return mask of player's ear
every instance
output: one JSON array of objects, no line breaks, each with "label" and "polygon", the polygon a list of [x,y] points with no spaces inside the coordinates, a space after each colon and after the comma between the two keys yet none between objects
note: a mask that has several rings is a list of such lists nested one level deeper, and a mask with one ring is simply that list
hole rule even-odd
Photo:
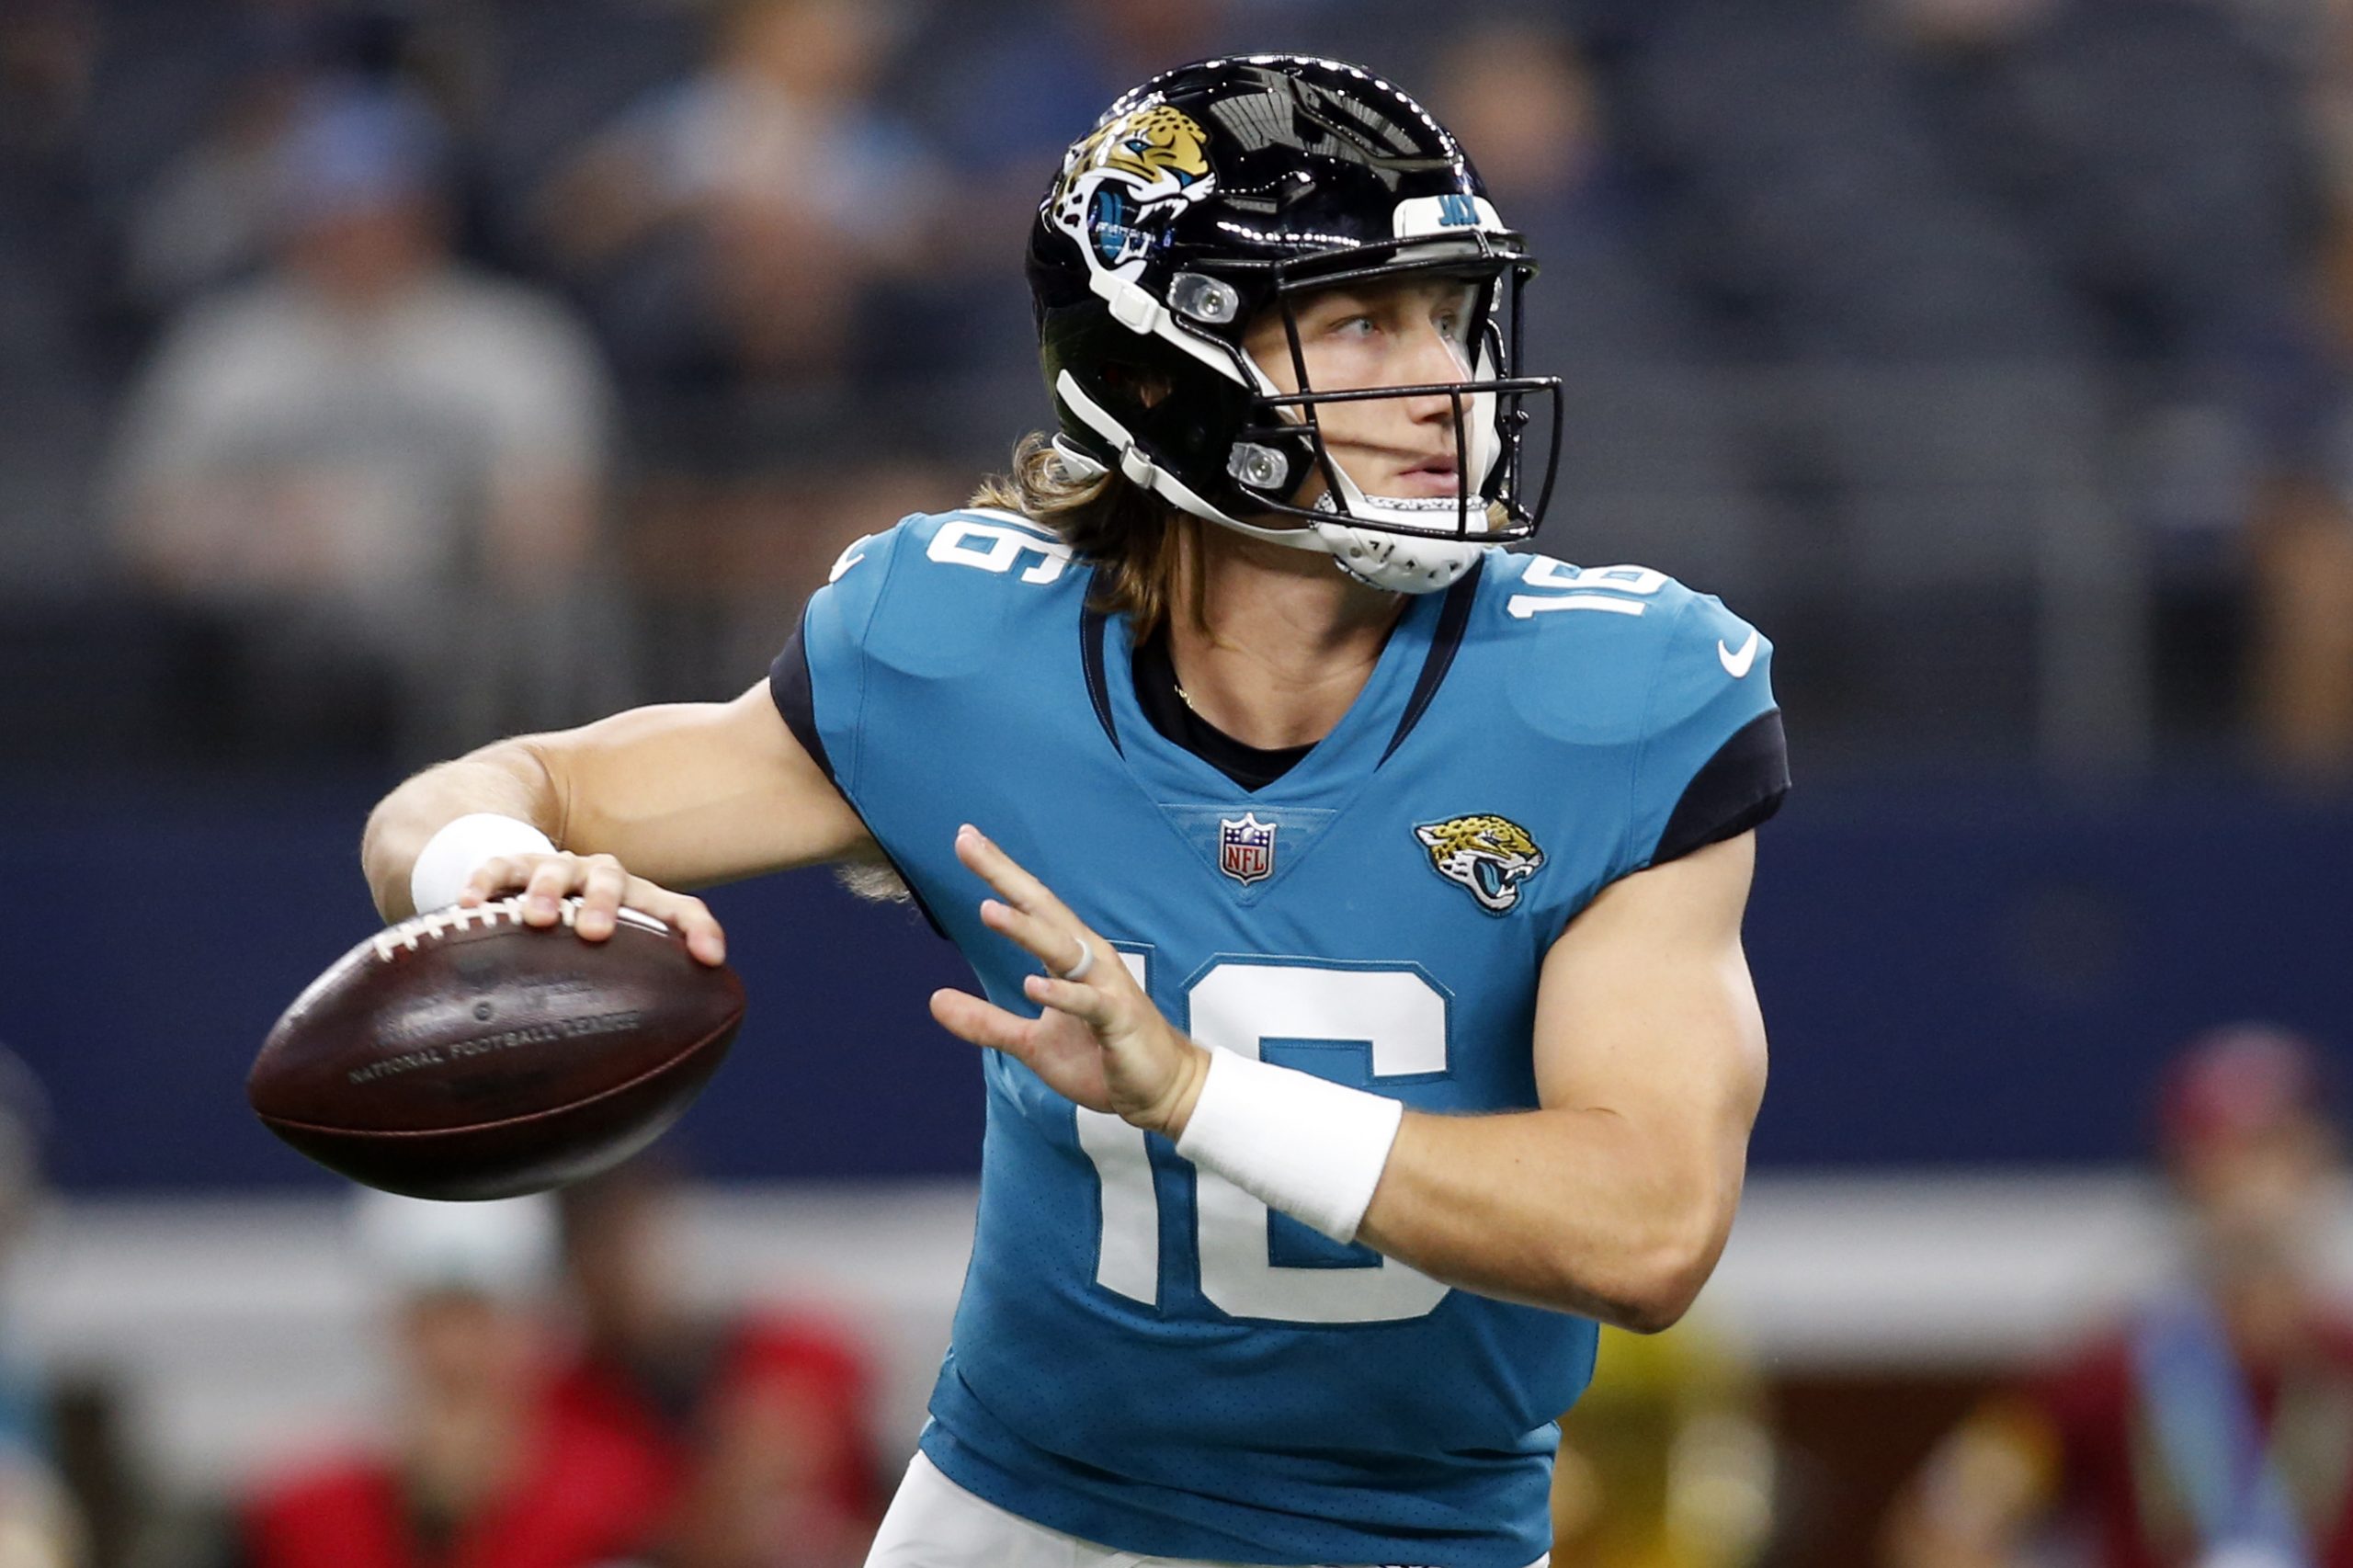
[{"label": "player's ear", "polygon": [[1139,368],[1128,367],[1107,367],[1106,378],[1115,388],[1129,392],[1144,409],[1154,408],[1171,392],[1171,384],[1165,377]]}]

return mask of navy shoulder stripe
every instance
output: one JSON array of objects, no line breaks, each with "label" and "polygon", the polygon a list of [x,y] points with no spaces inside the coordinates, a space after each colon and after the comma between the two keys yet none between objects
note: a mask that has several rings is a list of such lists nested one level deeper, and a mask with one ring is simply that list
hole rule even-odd
[{"label": "navy shoulder stripe", "polygon": [[1728,738],[1686,786],[1649,863],[1661,865],[1757,826],[1776,813],[1791,785],[1781,713],[1777,708],[1758,715]]},{"label": "navy shoulder stripe", "polygon": [[797,621],[785,644],[770,666],[768,682],[771,698],[788,727],[837,790],[841,788],[815,719],[812,681],[801,626]]},{"label": "navy shoulder stripe", "polygon": [[[771,698],[788,727],[835,790],[845,796],[814,717],[813,687],[801,628],[797,622],[782,650],[771,665],[768,682]],[[949,939],[946,930],[894,858],[888,863],[932,930],[943,939]]]}]

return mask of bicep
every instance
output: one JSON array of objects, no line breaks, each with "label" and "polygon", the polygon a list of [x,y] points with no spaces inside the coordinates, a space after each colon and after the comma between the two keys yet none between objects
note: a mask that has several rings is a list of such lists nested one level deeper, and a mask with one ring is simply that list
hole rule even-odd
[{"label": "bicep", "polygon": [[879,855],[861,820],[786,724],[763,681],[730,703],[659,705],[633,710],[570,732],[529,741],[554,784],[560,808],[559,844],[574,852],[612,854],[634,873],[673,888],[691,888],[808,864]]},{"label": "bicep", "polygon": [[1733,1191],[1764,1085],[1767,1054],[1761,1017],[1739,935],[1754,863],[1754,836],[1745,833],[1609,885],[1569,926],[1546,956],[1537,998],[1534,1065],[1542,1106],[1617,1112],[1658,1139],[1663,1153],[1680,1152],[1731,1176]]}]

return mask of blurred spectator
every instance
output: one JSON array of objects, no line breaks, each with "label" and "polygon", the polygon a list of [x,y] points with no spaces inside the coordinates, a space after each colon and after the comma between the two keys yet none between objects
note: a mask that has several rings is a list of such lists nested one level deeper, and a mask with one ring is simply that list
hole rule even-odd
[{"label": "blurred spectator", "polygon": [[91,130],[91,84],[103,34],[90,7],[79,0],[30,0],[0,7],[0,579],[12,586],[77,587],[101,575],[85,522],[89,475],[102,449],[108,393],[93,350],[91,279],[102,273],[82,144]]},{"label": "blurred spectator", "polygon": [[1555,1561],[1580,1568],[1743,1568],[1758,1560],[1773,1524],[1774,1450],[1760,1412],[1761,1392],[1755,1371],[1708,1326],[1703,1314],[1659,1335],[1644,1336],[1604,1328],[1592,1386],[1562,1422],[1563,1438],[1554,1481]]},{"label": "blurred spectator", "polygon": [[[86,1534],[46,1451],[43,1401],[31,1374],[13,1361],[14,1346],[0,1339],[0,1568],[73,1568],[85,1560]],[[0,1048],[0,1283],[5,1283],[8,1262],[42,1198],[40,1150],[41,1108],[31,1074],[13,1054]]]},{"label": "blurred spectator", "polygon": [[259,1487],[242,1508],[238,1546],[242,1568],[586,1568],[624,1559],[645,1535],[659,1494],[659,1474],[642,1448],[551,1411],[543,1396],[549,1328],[541,1312],[554,1253],[554,1219],[546,1199],[438,1205],[369,1192],[361,1198],[355,1229],[363,1267],[389,1294],[399,1395],[381,1449],[310,1462]]},{"label": "blurred spectator", "polygon": [[563,1251],[585,1335],[582,1354],[557,1384],[555,1403],[567,1420],[599,1429],[660,1456],[669,1509],[653,1555],[666,1568],[851,1568],[862,1562],[882,1508],[868,1427],[869,1372],[864,1353],[842,1329],[814,1317],[767,1311],[706,1314],[686,1304],[672,1249],[679,1234],[676,1183],[658,1165],[642,1161],[563,1192]]},{"label": "blurred spectator", "polygon": [[313,84],[307,62],[283,49],[268,50],[222,94],[216,118],[202,135],[176,151],[137,199],[129,218],[124,267],[129,291],[142,304],[157,309],[173,307],[192,295],[235,280],[259,267],[270,251],[277,223],[284,141]]},{"label": "blurred spectator", "polygon": [[1066,149],[1120,92],[1161,71],[1233,49],[1289,47],[1289,40],[1269,40],[1266,17],[1255,15],[1237,24],[1232,0],[1173,6],[1150,0],[1028,0],[983,11],[945,10],[932,20],[916,94],[935,140],[959,176],[953,191],[969,262],[1000,277],[1018,272],[1027,227]]},{"label": "blurred spectator", "polygon": [[[100,159],[132,187],[124,216],[124,279],[134,302],[149,312],[175,308],[191,295],[248,275],[265,263],[275,241],[282,141],[299,124],[308,98],[321,81],[345,79],[388,90],[402,85],[425,95],[446,119],[469,124],[480,92],[477,41],[466,36],[465,8],[438,0],[228,0],[188,31],[158,30],[155,14],[141,15],[119,44],[112,119],[123,122],[136,95],[141,122],[109,128],[124,142]],[[153,92],[158,75],[179,87]]]},{"label": "blurred spectator", "polygon": [[2325,1106],[2320,1060],[2309,1042],[2272,1028],[2241,1025],[2198,1040],[2169,1067],[2158,1103],[2161,1149],[2186,1221],[2188,1272],[2175,1290],[2140,1308],[2126,1324],[2046,1372],[1989,1401],[1940,1446],[1891,1515],[1887,1555],[1896,1568],[1984,1568],[2018,1562],[2052,1524],[2072,1527],[2105,1568],[2286,1568],[2353,1564],[2353,1316],[2324,1294],[2313,1275],[2330,1186],[2344,1174],[2339,1130]]},{"label": "blurred spectator", "polygon": [[1014,0],[1002,6],[938,8],[914,54],[909,101],[952,176],[942,190],[942,266],[922,301],[918,339],[928,372],[959,374],[969,390],[961,425],[949,432],[973,463],[998,465],[1024,425],[1005,417],[1023,399],[1045,417],[1028,291],[1019,280],[1029,227],[1066,150],[1120,92],[1176,64],[1234,50],[1291,47],[1297,40],[1275,36],[1263,13],[1237,19],[1232,0],[1170,6],[1153,0]]},{"label": "blurred spectator", "polygon": [[[2250,683],[2255,733],[2267,760],[2291,777],[2312,783],[2353,780],[2353,500],[2347,494],[2353,473],[2338,476],[2307,471],[2270,475],[2258,494],[2253,535],[2254,643]],[[2347,408],[2348,436],[2353,436],[2353,408]]]},{"label": "blurred spectator", "polygon": [[[582,293],[630,381],[646,473],[630,509],[631,581],[657,608],[681,601],[686,631],[655,633],[665,688],[701,694],[757,666],[791,610],[850,540],[901,514],[866,500],[921,442],[926,403],[883,402],[874,383],[895,372],[896,290],[938,264],[947,222],[938,209],[940,184],[918,137],[873,92],[892,40],[883,8],[849,0],[732,0],[718,8],[708,59],[695,74],[643,96],[554,174],[539,199],[546,244]],[[722,672],[711,676],[671,668],[699,653]]]},{"label": "blurred spectator", "polygon": [[546,198],[549,238],[560,259],[585,278],[628,365],[681,383],[815,381],[819,394],[854,370],[867,298],[881,275],[921,267],[933,188],[930,169],[915,135],[869,97],[888,41],[879,7],[848,0],[730,0],[720,11],[712,56],[698,75],[652,95],[599,134],[554,181]]},{"label": "blurred spectator", "polygon": [[1681,346],[1642,342],[1663,304],[1660,295],[1595,299],[1596,283],[1609,295],[1643,289],[1642,268],[1628,252],[1625,190],[1609,180],[1596,85],[1571,38],[1541,21],[1515,17],[1483,20],[1455,30],[1433,72],[1432,106],[1465,146],[1476,150],[1478,168],[1506,221],[1527,235],[1543,268],[1541,288],[1531,292],[1525,364],[1552,373],[1574,359],[1624,347],[1631,333],[1643,350],[1671,352]]},{"label": "blurred spectator", "polygon": [[[587,336],[541,295],[456,266],[446,248],[438,191],[446,144],[438,122],[413,100],[389,89],[349,85],[318,90],[278,144],[276,267],[259,281],[194,306],[174,324],[135,388],[122,426],[113,483],[118,541],[129,562],[150,583],[183,603],[239,616],[275,650],[273,678],[298,684],[306,667],[358,661],[435,692],[432,710],[478,729],[503,716],[482,707],[553,705],[496,689],[522,676],[495,641],[504,627],[530,626],[529,653],[545,662],[574,655],[560,613],[592,551],[606,454],[607,385]],[[497,613],[470,615],[464,590],[477,584]]]}]

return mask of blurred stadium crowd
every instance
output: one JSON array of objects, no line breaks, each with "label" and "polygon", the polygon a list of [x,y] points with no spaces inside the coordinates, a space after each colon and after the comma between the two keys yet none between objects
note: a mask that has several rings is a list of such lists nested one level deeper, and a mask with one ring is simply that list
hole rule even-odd
[{"label": "blurred stadium crowd", "polygon": [[[2242,758],[2324,788],[2353,778],[2353,13],[2338,0],[1574,0],[1445,6],[1360,0],[11,0],[0,25],[0,778],[194,767],[382,772],[519,728],[750,685],[842,545],[908,511],[949,506],[1047,414],[1018,265],[1024,227],[1063,148],[1121,87],[1164,65],[1228,49],[1304,49],[1358,58],[1421,94],[1457,131],[1546,265],[1529,303],[1529,368],[1565,377],[1565,437],[1546,550],[1574,561],[1643,560],[1720,593],[1774,633],[1807,775],[1956,757],[2106,772]],[[671,1568],[824,1568],[852,1562],[906,1434],[870,1431],[863,1349],[836,1324],[754,1312],[710,1322],[665,1296],[656,1178],[590,1191],[500,1237],[361,1231],[392,1312],[380,1351],[404,1370],[379,1450],[266,1484],[202,1528],[140,1495],[102,1392],[13,1381],[0,1339],[0,1568],[563,1567],[645,1554]],[[2072,1499],[2126,1534],[2108,1563],[2191,1562],[2200,1505],[2121,1435],[2131,1340],[1979,1406],[1882,1516],[1824,1517],[1803,1466],[1775,1456],[1756,1373],[1700,1327],[1683,1340],[1614,1347],[1562,1469],[1563,1565],[1966,1568],[2014,1559],[2041,1508]],[[2353,1335],[2277,1279],[2337,1157],[2311,1083],[2245,1044],[2168,1146],[2215,1277],[2244,1282],[2263,1420],[2290,1409],[2291,1505],[2341,1531],[2353,1460]],[[0,1246],[34,1191],[35,1096],[1,1052]],[[2202,1318],[2157,1344],[2188,1386],[2211,1369]],[[549,1385],[551,1300],[579,1335]]]},{"label": "blurred stadium crowd", "polygon": [[[560,1194],[483,1204],[436,1204],[368,1191],[352,1201],[340,1260],[369,1297],[366,1341],[351,1353],[377,1364],[378,1402],[350,1430],[280,1431],[226,1495],[186,1496],[156,1484],[118,1379],[101,1368],[44,1380],[0,1353],[0,1560],[8,1568],[856,1568],[886,1498],[871,1421],[870,1354],[855,1331],[818,1311],[691,1303],[675,1268],[680,1185],[665,1165],[642,1161]],[[15,1058],[0,1056],[5,1173],[0,1173],[0,1273],[40,1193]]]},{"label": "blurred stadium crowd", "polygon": [[1547,265],[1530,305],[1531,366],[1567,377],[1567,435],[1548,549],[1574,560],[1643,559],[1713,588],[1776,631],[1813,766],[1930,751],[2098,767],[2241,748],[2323,777],[2353,767],[2353,448],[2345,369],[2353,347],[2353,46],[2330,0],[1620,0],[1437,8],[1387,0],[995,0],[985,5],[741,0],[19,0],[0,29],[0,647],[48,679],[6,683],[0,720],[29,761],[413,760],[519,725],[570,720],[632,699],[732,693],[752,680],[839,544],[908,510],[951,505],[1045,412],[1018,274],[1021,230],[1063,146],[1120,86],[1166,63],[1236,46],[1340,51],[1398,75],[1449,119]]}]

